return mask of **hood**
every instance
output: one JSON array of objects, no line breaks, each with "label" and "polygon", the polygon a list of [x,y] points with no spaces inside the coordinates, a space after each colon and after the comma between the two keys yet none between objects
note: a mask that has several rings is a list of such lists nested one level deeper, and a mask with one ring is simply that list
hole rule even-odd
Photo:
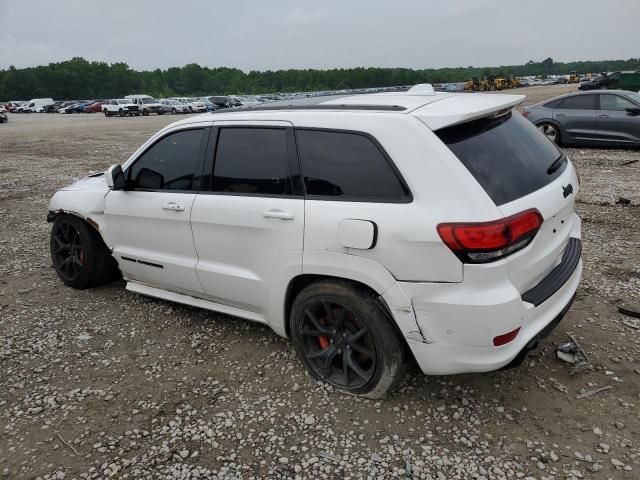
[{"label": "hood", "polygon": [[97,190],[105,190],[105,194],[108,189],[106,181],[106,177],[104,172],[102,172],[85,177],[61,189],[63,191],[74,191]]}]

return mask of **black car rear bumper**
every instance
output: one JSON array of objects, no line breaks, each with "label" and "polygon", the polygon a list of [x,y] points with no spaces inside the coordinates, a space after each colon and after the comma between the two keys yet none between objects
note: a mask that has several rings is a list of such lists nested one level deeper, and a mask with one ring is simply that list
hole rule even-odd
[{"label": "black car rear bumper", "polygon": [[570,238],[563,254],[561,263],[554,268],[546,277],[535,286],[526,292],[521,297],[523,301],[530,303],[537,307],[556,293],[572,276],[580,261],[582,249],[581,240],[576,238]]}]

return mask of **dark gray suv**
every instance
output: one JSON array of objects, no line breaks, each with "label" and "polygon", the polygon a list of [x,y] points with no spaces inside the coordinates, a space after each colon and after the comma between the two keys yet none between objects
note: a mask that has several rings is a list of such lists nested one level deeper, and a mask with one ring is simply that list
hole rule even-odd
[{"label": "dark gray suv", "polygon": [[557,144],[612,146],[640,146],[640,94],[634,92],[618,90],[579,92],[554,98],[523,109],[523,115],[533,123],[552,141]]}]

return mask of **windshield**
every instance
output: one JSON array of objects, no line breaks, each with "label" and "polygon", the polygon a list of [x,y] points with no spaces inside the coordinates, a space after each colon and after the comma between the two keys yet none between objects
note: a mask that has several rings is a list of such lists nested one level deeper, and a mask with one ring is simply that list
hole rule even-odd
[{"label": "windshield", "polygon": [[435,133],[459,159],[498,206],[525,196],[549,184],[563,172],[567,164],[566,160],[560,164],[554,162],[563,156],[560,150],[519,113],[515,112],[496,118],[484,118],[445,128]]},{"label": "windshield", "polygon": [[121,104],[126,104],[131,102],[129,100],[121,99],[120,99],[116,101],[118,102],[116,103]]},{"label": "windshield", "polygon": [[153,98],[152,98],[142,98],[141,100],[143,104],[157,103],[156,102]]}]

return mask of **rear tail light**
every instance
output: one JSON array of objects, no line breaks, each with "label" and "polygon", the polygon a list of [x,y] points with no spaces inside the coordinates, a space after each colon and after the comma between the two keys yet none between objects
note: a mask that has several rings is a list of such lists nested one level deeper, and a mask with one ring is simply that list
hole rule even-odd
[{"label": "rear tail light", "polygon": [[523,115],[526,119],[529,116],[530,112],[525,110],[526,111],[522,111],[521,115],[522,113],[522,117]]},{"label": "rear tail light", "polygon": [[527,246],[533,239],[543,223],[543,218],[537,209],[531,209],[515,215],[495,221],[478,223],[445,223],[437,225],[437,231],[444,242],[463,263],[484,263],[498,260]]}]

